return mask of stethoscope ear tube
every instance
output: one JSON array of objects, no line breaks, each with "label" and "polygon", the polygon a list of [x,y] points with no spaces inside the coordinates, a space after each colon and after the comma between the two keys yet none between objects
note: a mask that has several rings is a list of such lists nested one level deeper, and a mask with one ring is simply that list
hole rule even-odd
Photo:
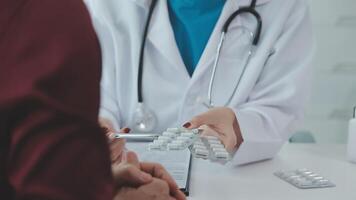
[{"label": "stethoscope ear tube", "polygon": [[144,57],[144,53],[145,47],[148,31],[153,13],[155,7],[158,1],[159,0],[152,0],[151,4],[149,8],[147,20],[145,25],[140,48],[139,62],[138,66],[137,87],[137,92],[138,104],[134,114],[133,117],[131,124],[132,128],[136,130],[137,131],[144,132],[148,132],[154,129],[157,123],[157,119],[155,115],[150,109],[145,107],[143,104],[143,94],[142,89],[143,73]]},{"label": "stethoscope ear tube", "polygon": [[143,102],[142,87],[143,72],[144,56],[145,45],[149,27],[153,12],[157,2],[157,0],[152,0],[152,2],[149,9],[147,20],[146,22],[141,44],[140,49],[139,64],[138,69],[137,88],[138,102],[141,103]]},{"label": "stethoscope ear tube", "polygon": [[222,31],[223,33],[227,33],[228,31],[228,29],[231,23],[235,18],[236,17],[241,14],[246,13],[254,15],[257,21],[257,25],[254,38],[252,43],[255,47],[257,45],[260,39],[260,37],[262,29],[262,19],[259,13],[252,7],[243,7],[234,12],[227,20],[224,25]]}]

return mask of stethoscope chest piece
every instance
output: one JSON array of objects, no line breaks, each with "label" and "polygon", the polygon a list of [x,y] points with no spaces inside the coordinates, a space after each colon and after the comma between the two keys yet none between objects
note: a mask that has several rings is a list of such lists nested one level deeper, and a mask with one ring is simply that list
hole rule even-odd
[{"label": "stethoscope chest piece", "polygon": [[133,131],[142,132],[150,132],[156,127],[157,123],[157,118],[152,110],[151,110],[142,103],[138,103],[138,104],[134,113],[133,112],[132,125],[131,127],[135,130]]}]

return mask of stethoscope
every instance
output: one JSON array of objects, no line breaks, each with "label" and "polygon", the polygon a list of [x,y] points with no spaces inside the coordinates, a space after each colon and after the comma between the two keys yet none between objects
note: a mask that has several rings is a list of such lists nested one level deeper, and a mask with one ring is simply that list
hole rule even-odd
[{"label": "stethoscope", "polygon": [[[221,52],[227,32],[231,23],[235,18],[241,14],[247,13],[252,15],[256,18],[257,22],[257,26],[255,32],[249,32],[249,36],[251,37],[252,44],[249,50],[247,60],[243,68],[240,76],[232,94],[228,100],[225,105],[229,104],[231,100],[233,95],[236,91],[246,70],[248,64],[250,60],[259,41],[262,28],[262,19],[258,12],[255,9],[257,0],[252,0],[250,6],[240,8],[236,11],[228,18],[223,26],[221,35],[216,54],[212,73],[209,84],[208,93],[208,102],[202,102],[206,107],[210,108],[214,108],[214,103],[212,100],[212,92],[216,74],[217,67],[218,65]],[[147,20],[145,26],[140,49],[139,64],[138,69],[137,90],[138,102],[132,121],[132,127],[134,131],[141,132],[150,132],[156,127],[157,123],[157,118],[153,111],[151,110],[143,104],[142,89],[143,72],[144,56],[145,45],[148,32],[153,12],[158,0],[152,0],[149,9]]]}]

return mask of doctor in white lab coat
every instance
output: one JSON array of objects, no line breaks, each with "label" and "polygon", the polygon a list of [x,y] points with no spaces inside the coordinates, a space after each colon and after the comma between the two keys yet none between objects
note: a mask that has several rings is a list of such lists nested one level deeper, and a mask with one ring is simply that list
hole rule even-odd
[{"label": "doctor in white lab coat", "polygon": [[[237,149],[233,160],[237,165],[272,158],[292,134],[303,115],[303,110],[308,94],[310,71],[310,64],[313,46],[310,20],[305,0],[257,0],[256,9],[262,17],[263,25],[260,41],[247,67],[236,92],[232,94],[236,82],[242,71],[243,60],[249,40],[241,34],[241,26],[254,30],[256,23],[255,18],[248,14],[237,17],[231,24],[222,50],[213,92],[214,103],[218,108],[209,111],[200,101],[206,98],[215,56],[223,24],[232,13],[241,7],[250,5],[251,0],[227,0],[203,53],[192,76],[189,75],[178,50],[168,13],[167,0],[158,0],[148,32],[144,56],[143,79],[143,92],[144,104],[156,113],[158,124],[153,132],[161,132],[168,127],[176,127],[184,124],[191,128],[203,125],[220,136],[228,147]],[[100,119],[110,124],[117,130],[124,127],[130,127],[133,115],[138,104],[137,87],[138,66],[142,37],[151,0],[85,0],[92,16],[95,28],[100,39],[103,56],[103,67],[101,87],[101,98]],[[225,106],[225,102],[233,94],[232,100]]]}]

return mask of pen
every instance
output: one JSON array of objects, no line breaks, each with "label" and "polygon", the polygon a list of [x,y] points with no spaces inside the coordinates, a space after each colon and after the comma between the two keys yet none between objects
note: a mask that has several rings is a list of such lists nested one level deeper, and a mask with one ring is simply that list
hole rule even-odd
[{"label": "pen", "polygon": [[[125,139],[128,141],[138,141],[147,142],[152,141],[156,139],[163,134],[155,133],[123,133],[115,132],[115,138],[118,139]],[[197,134],[202,132],[204,130],[200,129],[191,129],[193,130],[185,129],[185,128],[180,131],[185,132],[192,132]]]},{"label": "pen", "polygon": [[129,141],[152,141],[158,138],[161,134],[155,133],[129,133],[125,134],[121,133],[116,133],[115,136],[116,139],[125,139]]}]

